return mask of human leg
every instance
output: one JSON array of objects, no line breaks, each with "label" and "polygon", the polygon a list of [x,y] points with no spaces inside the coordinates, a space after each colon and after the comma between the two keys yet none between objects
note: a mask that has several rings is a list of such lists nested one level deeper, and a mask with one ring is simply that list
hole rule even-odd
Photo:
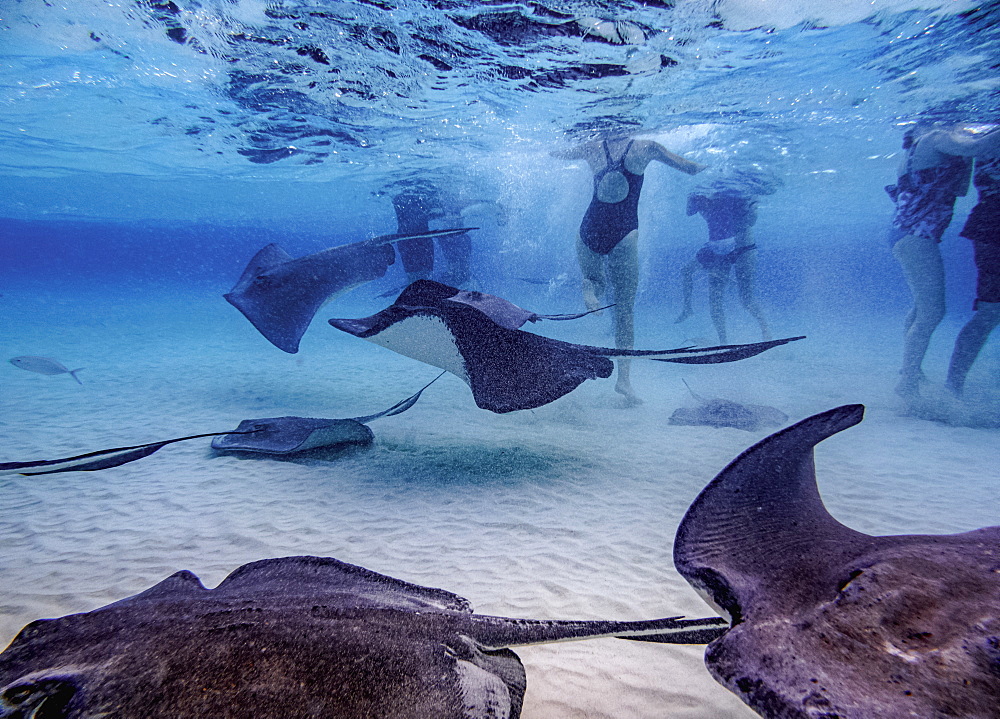
[{"label": "human leg", "polygon": [[724,269],[716,268],[708,271],[708,296],[710,316],[717,333],[720,344],[727,344],[726,324],[724,308],[725,292],[729,277],[728,266]]},{"label": "human leg", "polygon": [[915,235],[907,235],[896,243],[893,252],[900,264],[914,300],[905,334],[902,366],[900,371],[901,377],[896,389],[897,393],[906,396],[916,395],[921,374],[921,365],[933,332],[945,315],[945,289],[943,264],[938,244],[935,240]]},{"label": "human leg", "polygon": [[[634,345],[634,310],[638,281],[638,231],[634,230],[627,235],[612,251],[608,256],[608,272],[614,295],[615,340],[617,348],[632,349]],[[620,358],[617,362],[618,373],[615,390],[623,395],[630,404],[637,404],[641,402],[632,388],[630,381],[631,360]]]},{"label": "human leg", "polygon": [[966,377],[991,333],[1000,323],[1000,303],[979,302],[977,311],[960,332],[956,340],[948,372],[946,386],[957,395],[962,394]]},{"label": "human leg", "polygon": [[964,326],[957,337],[949,368],[946,386],[957,395],[961,395],[967,375],[991,333],[1000,323],[1000,244],[975,241],[974,246],[977,274],[977,296],[975,313],[968,323]]},{"label": "human leg", "polygon": [[700,265],[697,260],[693,260],[681,270],[682,302],[682,310],[674,323],[680,323],[688,319],[693,313],[693,307],[692,303],[693,293],[694,275]]},{"label": "human leg", "polygon": [[448,269],[443,282],[457,287],[461,287],[469,282],[471,274],[470,266],[471,262],[472,242],[470,234],[465,233],[455,236],[438,238],[439,246],[446,261]]},{"label": "human leg", "polygon": [[402,261],[403,268],[411,282],[417,279],[428,279],[432,275],[434,259],[432,238],[412,238],[406,240],[402,240],[396,243],[397,250]]},{"label": "human leg", "polygon": [[606,256],[594,252],[587,247],[582,240],[578,239],[577,246],[577,255],[580,268],[583,276],[582,287],[583,299],[588,310],[594,310],[600,307],[600,301],[606,290]]},{"label": "human leg", "polygon": [[741,253],[734,263],[734,274],[741,303],[746,310],[757,322],[760,328],[762,341],[767,341],[771,339],[770,330],[757,297],[756,286],[757,269],[756,250],[749,250]]}]

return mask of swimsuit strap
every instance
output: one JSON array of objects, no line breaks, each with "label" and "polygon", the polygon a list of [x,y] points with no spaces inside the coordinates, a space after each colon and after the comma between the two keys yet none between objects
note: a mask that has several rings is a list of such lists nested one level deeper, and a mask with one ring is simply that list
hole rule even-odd
[{"label": "swimsuit strap", "polygon": [[629,172],[625,166],[624,162],[635,140],[630,140],[626,146],[621,156],[618,160],[614,160],[610,152],[608,145],[607,140],[602,140],[602,144],[606,158],[606,167],[599,171],[595,176],[595,180],[599,181],[611,171]]}]

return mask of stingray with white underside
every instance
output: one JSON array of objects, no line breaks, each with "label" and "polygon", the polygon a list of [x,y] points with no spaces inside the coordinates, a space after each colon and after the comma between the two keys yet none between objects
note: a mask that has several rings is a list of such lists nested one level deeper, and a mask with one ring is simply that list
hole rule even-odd
[{"label": "stingray with white underside", "polygon": [[29,623],[0,656],[0,716],[72,719],[114,717],[133,719],[208,719],[250,716],[259,719],[330,717],[341,719],[518,719],[528,681],[520,660],[510,647],[601,637],[654,637],[664,643],[703,644],[725,631],[725,620],[669,618],[637,621],[568,621],[475,615],[468,600],[446,591],[412,584],[331,558],[301,556],[262,560],[237,568],[216,589],[206,589],[192,572],[180,571],[141,593],[90,612]]},{"label": "stingray with white underside", "polygon": [[382,277],[395,260],[394,242],[407,239],[458,235],[478,228],[453,228],[416,233],[383,235],[363,241],[335,247],[294,259],[277,244],[269,244],[256,253],[231,291],[223,297],[240,311],[266,339],[284,352],[297,353],[300,341],[316,313],[326,303],[362,284]]},{"label": "stingray with white underside", "polygon": [[705,662],[712,675],[762,716],[771,719],[945,719],[996,719],[1000,705],[1000,526],[951,535],[870,536],[843,525],[827,512],[818,490],[813,457],[815,444],[862,421],[864,407],[850,404],[813,416],[760,441],[733,461],[698,495],[678,528],[674,545],[675,568],[714,606],[731,618],[733,628],[706,648]]},{"label": "stingray with white underside", "polygon": [[803,337],[795,337],[751,344],[660,350],[615,349],[568,343],[519,330],[526,322],[553,317],[534,314],[492,294],[467,292],[430,280],[418,280],[407,287],[390,307],[368,318],[328,320],[337,329],[455,374],[469,385],[478,407],[499,413],[535,408],[556,400],[589,379],[610,377],[615,366],[609,357],[641,357],[664,362],[707,364],[741,360]]}]

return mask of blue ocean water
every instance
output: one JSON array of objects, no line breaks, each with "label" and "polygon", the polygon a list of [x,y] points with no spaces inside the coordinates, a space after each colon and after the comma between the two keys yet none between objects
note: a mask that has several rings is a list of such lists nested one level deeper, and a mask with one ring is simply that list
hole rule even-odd
[{"label": "blue ocean water", "polygon": [[[746,363],[684,370],[635,364],[642,408],[618,408],[611,381],[592,382],[548,407],[500,416],[476,408],[467,387],[452,377],[433,387],[410,413],[372,425],[378,444],[366,453],[305,465],[212,458],[204,447],[174,447],[127,467],[45,481],[0,477],[8,507],[0,524],[0,642],[33,618],[86,610],[137,592],[180,568],[194,568],[209,585],[244,561],[290,554],[324,554],[471,597],[480,609],[502,614],[658,616],[707,612],[669,565],[671,535],[691,498],[726,462],[766,433],[666,426],[670,412],[691,400],[680,377],[702,392],[778,406],[793,420],[847,401],[871,407],[859,450],[838,444],[824,467],[838,483],[827,502],[865,532],[958,531],[995,523],[996,422],[982,421],[1000,407],[1000,346],[993,336],[970,375],[972,428],[906,415],[893,395],[910,295],[886,239],[893,206],[882,188],[894,181],[903,130],[918,117],[991,124],[999,117],[1000,4],[944,0],[777,2],[706,0],[525,3],[395,0],[340,2],[189,0],[127,2],[0,0],[0,347],[4,358],[40,354],[83,369],[81,388],[66,376],[33,375],[5,363],[0,373],[0,462],[57,456],[229,427],[250,416],[356,416],[384,409],[429,381],[437,370],[335,332],[325,319],[371,315],[407,280],[401,266],[323,307],[294,356],[271,347],[223,297],[256,250],[273,241],[295,256],[396,231],[391,193],[408,182],[430,182],[482,207],[465,218],[474,223],[471,286],[544,314],[583,310],[574,242],[592,190],[586,165],[556,156],[590,133],[627,130],[710,167],[709,176],[752,165],[768,170],[782,185],[762,200],[755,228],[761,301],[775,335],[809,338]],[[598,649],[530,650],[527,717],[749,717],[749,711],[701,672],[699,652],[598,644]],[[714,344],[703,277],[695,285],[695,317],[680,325],[680,271],[707,238],[704,221],[685,213],[687,194],[701,181],[653,164],[640,203],[640,273],[636,317],[637,347]],[[941,384],[955,334],[971,314],[975,283],[970,244],[957,233],[975,198],[967,196],[944,238],[948,312],[924,363],[931,383]],[[614,341],[606,315],[530,328],[539,334],[608,347]],[[727,302],[732,342],[759,339],[732,293]],[[888,456],[900,462],[872,484],[859,478]]]}]

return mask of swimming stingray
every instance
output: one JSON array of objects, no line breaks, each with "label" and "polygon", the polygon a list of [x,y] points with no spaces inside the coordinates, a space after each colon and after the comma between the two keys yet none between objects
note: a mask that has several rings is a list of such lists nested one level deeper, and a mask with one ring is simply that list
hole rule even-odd
[{"label": "swimming stingray", "polygon": [[444,374],[443,372],[415,394],[376,414],[346,419],[309,418],[293,416],[245,420],[234,431],[199,434],[139,445],[101,450],[62,459],[0,463],[0,473],[14,473],[24,475],[51,474],[72,471],[94,471],[122,465],[148,456],[169,444],[206,437],[213,437],[212,448],[220,452],[247,455],[282,456],[297,456],[316,449],[370,444],[374,437],[366,423],[378,418],[400,414],[414,405],[424,390]]},{"label": "swimming stingray", "polygon": [[713,676],[764,717],[786,719],[945,719],[996,719],[1000,706],[1000,526],[951,535],[869,536],[839,523],[824,507],[816,483],[813,448],[819,442],[862,421],[863,405],[849,405],[818,414],[764,439],[734,460],[697,497],[678,528],[674,548],[675,566],[686,579],[732,619],[732,629],[708,646],[704,660]]},{"label": "swimming stingray", "polygon": [[236,569],[216,588],[208,591],[192,572],[180,571],[142,593],[90,612],[28,623],[0,657],[0,717],[116,718],[123,719],[208,719],[243,716],[265,719],[332,717],[345,719],[517,719],[527,683],[524,669],[512,646],[597,637],[629,637],[648,635],[673,643],[706,643],[724,631],[725,620],[672,618],[642,621],[569,621],[514,619],[474,614],[468,600],[443,590],[418,586],[329,558],[290,557],[253,562]]},{"label": "swimming stingray", "polygon": [[611,349],[568,343],[535,335],[518,329],[527,322],[546,317],[532,313],[496,296],[469,292],[428,280],[418,280],[407,287],[388,308],[370,317],[359,319],[329,319],[330,324],[340,330],[455,374],[470,386],[478,407],[499,413],[539,407],[561,397],[589,379],[611,377],[614,363],[607,357],[646,357],[660,361],[686,363],[712,363],[736,361],[800,338],[791,338],[744,345],[730,345],[697,349],[645,350]]},{"label": "swimming stingray", "polygon": [[668,420],[670,425],[704,425],[718,428],[729,427],[750,431],[757,431],[762,428],[779,426],[788,420],[788,415],[773,407],[753,404],[741,404],[734,401],[718,398],[708,399],[699,395],[692,390],[685,380],[682,380],[690,393],[700,404],[696,408],[677,408]]},{"label": "swimming stingray", "polygon": [[269,244],[256,253],[231,291],[224,298],[242,312],[266,339],[285,352],[296,353],[301,339],[316,313],[323,304],[363,283],[383,277],[387,269],[396,260],[392,243],[403,239],[423,237],[441,237],[464,233],[477,228],[457,228],[416,233],[384,235],[360,242],[335,247],[295,259],[276,244]]}]

